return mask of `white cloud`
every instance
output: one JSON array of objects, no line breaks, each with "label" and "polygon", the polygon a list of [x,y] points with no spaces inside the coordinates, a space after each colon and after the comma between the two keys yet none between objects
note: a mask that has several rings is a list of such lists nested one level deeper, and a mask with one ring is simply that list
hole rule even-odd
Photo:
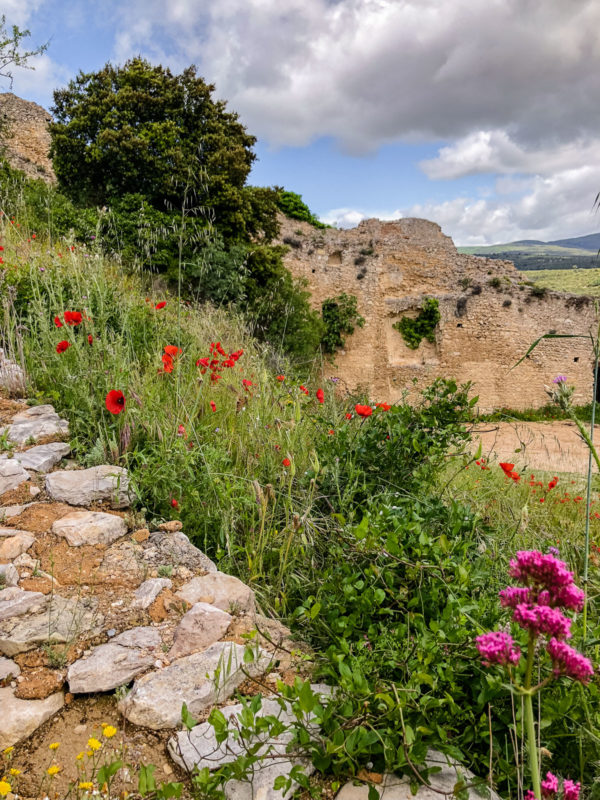
[{"label": "white cloud", "polygon": [[343,227],[352,227],[362,219],[375,216],[384,219],[396,219],[402,217],[420,217],[438,222],[446,234],[450,235],[458,245],[482,245],[526,239],[552,240],[556,238],[583,235],[599,227],[600,219],[592,209],[593,199],[600,188],[600,164],[597,160],[592,165],[560,171],[550,176],[534,176],[515,185],[522,193],[516,197],[507,197],[498,191],[490,197],[459,197],[440,203],[424,203],[393,210],[338,208],[323,215],[323,221]]},{"label": "white cloud", "polygon": [[[387,142],[410,138],[453,139],[469,136],[473,130],[510,130],[512,139],[524,143],[581,138],[600,129],[600,36],[600,4],[595,0],[456,0],[442,5],[439,0],[265,0],[133,0],[119,8],[122,32],[115,53],[122,58],[140,51],[150,54],[158,50],[178,66],[195,61],[207,80],[216,82],[219,95],[227,98],[253,132],[278,145],[305,145],[317,136],[331,135],[353,152],[367,151]],[[485,152],[485,141],[471,145]]]},{"label": "white cloud", "polygon": [[72,76],[71,72],[63,66],[52,60],[48,54],[43,54],[29,59],[28,64],[32,69],[13,69],[13,84],[12,91],[17,95],[25,98],[33,96],[38,97],[52,96],[52,92],[57,86],[64,85]]},{"label": "white cloud", "polygon": [[26,27],[35,13],[43,4],[46,0],[3,0],[0,13],[6,16],[7,25],[16,25],[20,27]]}]

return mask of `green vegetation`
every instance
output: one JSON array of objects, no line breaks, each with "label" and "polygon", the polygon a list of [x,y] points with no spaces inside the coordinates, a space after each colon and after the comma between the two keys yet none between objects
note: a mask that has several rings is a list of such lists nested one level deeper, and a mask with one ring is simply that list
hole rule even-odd
[{"label": "green vegetation", "polygon": [[[55,189],[24,179],[4,165],[0,174],[2,269],[0,276],[0,347],[26,367],[32,403],[51,403],[69,419],[73,452],[84,465],[115,464],[127,467],[136,496],[135,515],[152,523],[177,517],[188,536],[220,566],[253,586],[263,610],[281,616],[312,649],[309,678],[277,687],[295,705],[294,739],[322,778],[333,781],[386,770],[414,777],[432,747],[456,759],[507,797],[519,797],[536,779],[520,754],[525,730],[520,694],[507,691],[506,671],[483,663],[475,637],[507,625],[508,612],[497,600],[516,549],[557,547],[581,584],[587,557],[583,530],[588,517],[592,528],[586,641],[579,616],[572,621],[572,642],[597,659],[600,513],[584,505],[584,477],[537,475],[472,454],[471,430],[477,398],[449,376],[391,405],[342,391],[335,378],[324,382],[316,351],[334,352],[361,321],[354,296],[341,295],[324,302],[322,320],[310,310],[307,293],[282,266],[282,248],[270,245],[275,202],[271,192],[245,186],[252,140],[191,70],[178,77],[138,59],[124,66],[77,78],[56,100],[63,104],[53,139],[62,185]],[[590,799],[600,797],[596,766],[600,728],[600,689],[596,676],[588,685],[554,674],[547,658],[536,661],[534,672],[545,690],[536,696],[543,769],[581,781]],[[253,768],[255,750],[220,770],[195,773],[186,789],[197,800],[218,800],[224,780]],[[187,90],[202,109],[202,138],[180,150],[169,123]],[[395,324],[410,348],[434,340],[440,314],[437,300],[426,297],[418,317]],[[95,150],[67,132],[88,119],[77,116],[88,101],[88,112],[112,118],[118,147],[105,127]],[[186,168],[203,142],[211,142],[220,153],[203,185],[188,182]],[[139,795],[167,799],[182,794],[180,783],[158,787],[149,765],[137,774]],[[156,115],[137,126],[127,123],[131,96],[146,101],[153,86],[158,93]],[[147,184],[141,161],[119,166],[104,160],[103,145],[117,162],[133,147],[154,171],[161,190]],[[247,699],[240,735],[280,723],[255,721],[261,697]],[[118,760],[92,763],[94,781],[108,784],[122,765]],[[319,702],[309,686],[318,679],[339,687],[331,702]],[[314,711],[322,734],[313,742],[303,716]],[[228,723],[216,708],[209,717],[222,741]],[[173,158],[176,188],[169,187],[164,161]],[[523,665],[513,667],[521,685],[532,687]],[[517,645],[527,647],[526,631],[516,631]],[[173,565],[163,563],[158,574],[170,575]],[[206,206],[195,205],[199,192],[205,192]],[[182,723],[195,724],[184,706]],[[320,780],[309,789],[318,798]],[[462,285],[474,295],[482,287]],[[231,159],[224,158],[231,135]]]},{"label": "green vegetation", "polygon": [[322,317],[325,329],[321,342],[323,351],[329,355],[344,347],[345,341],[344,337],[353,333],[356,327],[364,327],[365,319],[357,312],[357,296],[344,294],[325,300],[322,305]]},{"label": "green vegetation", "polygon": [[581,247],[577,239],[560,242],[548,243],[533,241],[527,241],[487,246],[457,247],[458,252],[466,254],[481,256],[494,259],[503,259],[512,261],[519,270],[562,270],[577,267],[581,269],[598,268],[598,248],[595,244],[596,236],[581,237]]},{"label": "green vegetation", "polygon": [[277,207],[288,217],[307,222],[313,226],[320,229],[324,229],[330,227],[322,223],[303,201],[301,195],[290,191],[285,190],[281,187],[275,187]]},{"label": "green vegetation", "polygon": [[393,325],[393,328],[399,331],[408,347],[417,350],[423,338],[432,343],[435,343],[435,330],[441,318],[438,300],[434,298],[425,298],[422,308],[418,316],[414,319],[408,317],[404,317]]},{"label": "green vegetation", "polygon": [[576,269],[544,269],[528,272],[523,272],[523,276],[537,285],[551,290],[568,292],[576,294],[600,296],[600,268]]}]

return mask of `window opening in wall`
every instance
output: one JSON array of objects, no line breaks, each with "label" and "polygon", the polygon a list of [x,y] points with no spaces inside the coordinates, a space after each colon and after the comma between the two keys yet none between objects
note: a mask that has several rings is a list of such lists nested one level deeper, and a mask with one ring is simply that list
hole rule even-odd
[{"label": "window opening in wall", "polygon": [[456,326],[457,328],[461,328],[463,327],[462,323],[458,323]]},{"label": "window opening in wall", "polygon": [[579,362],[579,357],[575,357],[574,360],[575,363]]}]

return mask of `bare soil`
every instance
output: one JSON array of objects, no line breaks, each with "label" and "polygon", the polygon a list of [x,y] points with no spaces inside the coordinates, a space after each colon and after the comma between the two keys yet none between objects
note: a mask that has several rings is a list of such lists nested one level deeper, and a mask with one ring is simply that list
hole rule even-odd
[{"label": "bare soil", "polygon": [[[481,440],[483,456],[500,461],[515,463],[519,468],[524,467],[534,470],[545,470],[551,472],[586,473],[588,465],[588,450],[575,425],[569,421],[544,422],[486,423],[476,426],[473,432],[474,448]],[[594,438],[600,445],[600,426],[595,426]]]}]

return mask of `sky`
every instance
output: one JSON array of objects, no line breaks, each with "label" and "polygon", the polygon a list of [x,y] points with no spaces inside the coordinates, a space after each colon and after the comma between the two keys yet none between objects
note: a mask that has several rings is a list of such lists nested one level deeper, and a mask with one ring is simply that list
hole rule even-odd
[{"label": "sky", "polygon": [[[600,185],[600,2],[593,0],[88,0],[1,0],[0,9],[8,23],[31,29],[30,45],[50,43],[46,52],[30,62],[35,71],[14,70],[13,92],[50,109],[53,89],[63,86],[81,70],[86,72],[139,55],[179,72],[191,63],[255,136],[257,159],[249,181],[256,185],[278,185],[299,193],[322,221],[348,228],[373,215],[386,220],[414,215],[435,221],[459,245],[482,245],[526,239],[552,240],[600,231],[600,217],[593,208]],[[11,90],[5,80],[0,91]]]}]

